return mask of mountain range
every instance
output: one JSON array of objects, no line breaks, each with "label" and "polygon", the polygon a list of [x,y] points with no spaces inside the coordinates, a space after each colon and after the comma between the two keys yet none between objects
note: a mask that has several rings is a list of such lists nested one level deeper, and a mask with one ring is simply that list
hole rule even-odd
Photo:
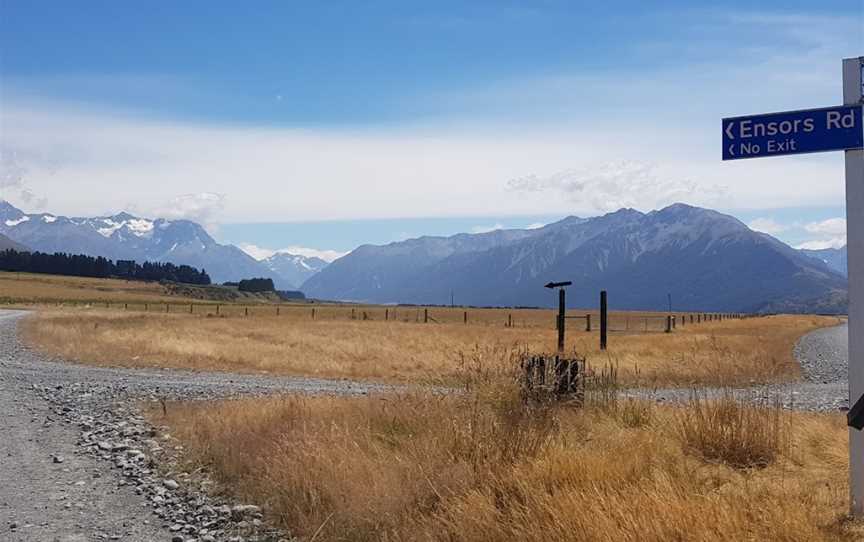
[{"label": "mountain range", "polygon": [[814,250],[802,249],[801,252],[807,255],[818,259],[826,264],[827,266],[845,276],[848,276],[848,263],[847,248],[845,245],[840,248],[830,248]]},{"label": "mountain range", "polygon": [[542,287],[547,281],[573,280],[568,292],[569,306],[594,307],[601,289],[609,290],[610,306],[621,309],[652,310],[665,309],[670,293],[675,310],[710,310],[734,312],[846,312],[847,284],[844,276],[819,259],[797,251],[769,235],[753,231],[733,217],[706,209],[677,204],[647,214],[629,208],[594,218],[569,217],[535,230],[501,230],[480,234],[461,234],[449,237],[423,237],[381,246],[364,245],[335,261],[305,282],[302,290],[310,297],[383,303],[448,304],[452,294],[459,305],[550,306],[556,302],[555,293]]},{"label": "mountain range", "polygon": [[281,254],[275,261],[259,262],[235,246],[217,243],[202,226],[192,221],[140,218],[125,212],[110,216],[87,218],[58,216],[47,213],[27,214],[5,201],[0,200],[0,233],[13,241],[37,251],[51,253],[55,252],[78,253],[105,257],[115,260],[157,261],[188,265],[206,270],[214,282],[236,281],[240,279],[258,277],[272,278],[279,289],[296,289],[308,274],[309,269],[320,269],[322,263],[316,258]]},{"label": "mountain range", "polygon": [[458,304],[490,306],[549,306],[555,304],[555,294],[542,286],[550,280],[572,280],[568,296],[569,306],[596,307],[599,290],[607,289],[613,309],[657,310],[666,308],[670,293],[675,310],[746,312],[845,312],[847,300],[846,248],[799,252],[765,233],[755,232],[736,219],[712,210],[677,204],[647,214],[629,208],[593,218],[568,217],[538,229],[505,230],[440,237],[426,236],[381,246],[364,245],[330,264],[320,259],[279,252],[259,262],[233,245],[217,243],[202,226],[189,220],[144,219],[127,213],[91,218],[72,218],[43,213],[29,215],[0,199],[0,247],[13,242],[43,252],[80,253],[117,259],[161,261],[204,268],[216,283],[254,277],[271,277],[279,290],[301,288],[309,298],[384,303],[448,304],[452,296]]}]

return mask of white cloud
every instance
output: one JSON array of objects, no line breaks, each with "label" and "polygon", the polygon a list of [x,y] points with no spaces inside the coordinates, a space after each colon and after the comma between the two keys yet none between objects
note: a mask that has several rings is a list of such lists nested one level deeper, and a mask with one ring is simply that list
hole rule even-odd
[{"label": "white cloud", "polygon": [[805,228],[808,232],[818,234],[823,234],[846,237],[847,227],[846,219],[841,217],[836,218],[832,218],[817,222],[813,222],[805,225]]},{"label": "white cloud", "polygon": [[817,240],[805,242],[796,246],[799,249],[820,250],[830,248],[839,249],[846,245],[846,236],[836,237],[828,239]]},{"label": "white cloud", "polygon": [[331,262],[347,254],[347,252],[336,251],[332,250],[325,250],[299,246],[291,246],[281,249],[271,249],[258,246],[254,244],[246,243],[240,243],[239,248],[257,260],[263,260],[277,253],[286,253],[308,257],[316,257],[328,262]]},{"label": "white cloud", "polygon": [[752,230],[769,234],[770,235],[774,235],[789,230],[788,226],[781,224],[770,218],[760,218],[753,219],[747,226]]},{"label": "white cloud", "polygon": [[209,233],[214,233],[218,228],[225,205],[226,195],[209,192],[202,192],[193,194],[185,194],[172,197],[166,201],[149,205],[143,205],[132,202],[124,207],[131,212],[153,218],[163,218],[171,220],[185,219],[200,223]]},{"label": "white cloud", "polygon": [[796,247],[799,248],[818,250],[828,248],[840,248],[846,245],[847,241],[846,233],[847,229],[846,219],[841,217],[836,217],[817,222],[813,222],[805,225],[804,228],[809,233],[819,235],[818,239],[805,242]]},{"label": "white cloud", "polygon": [[725,188],[717,186],[700,186],[689,180],[672,179],[661,175],[655,165],[632,161],[617,161],[604,163],[580,169],[569,169],[547,176],[532,175],[512,180],[507,184],[511,190],[522,193],[555,192],[596,212],[610,212],[626,207],[647,210],[659,208],[677,202],[685,202],[700,205],[713,205],[723,200],[726,192]]},{"label": "white cloud", "polygon": [[268,258],[277,252],[277,250],[260,247],[254,244],[248,243],[240,243],[238,247],[252,257],[257,260],[262,260]]},{"label": "white cloud", "polygon": [[483,225],[475,226],[471,228],[471,232],[476,234],[492,232],[493,231],[505,229],[504,225],[500,223],[496,223],[493,225]]}]

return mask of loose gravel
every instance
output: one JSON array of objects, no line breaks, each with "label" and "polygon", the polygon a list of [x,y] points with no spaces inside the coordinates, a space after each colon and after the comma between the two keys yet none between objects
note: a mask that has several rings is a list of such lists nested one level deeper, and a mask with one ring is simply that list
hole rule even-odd
[{"label": "loose gravel", "polygon": [[680,403],[688,401],[695,392],[706,397],[719,397],[730,393],[741,399],[757,403],[778,404],[789,409],[824,412],[848,410],[848,326],[845,322],[840,325],[813,331],[802,337],[794,348],[794,354],[801,366],[805,381],[781,384],[771,384],[731,390],[725,389],[704,389],[698,390],[676,389],[636,390],[625,392],[626,396],[651,398],[659,402]]},{"label": "loose gravel", "polygon": [[162,429],[151,426],[142,415],[138,405],[165,400],[195,400],[288,393],[353,395],[392,391],[395,387],[346,381],[169,370],[140,370],[86,366],[53,360],[24,346],[17,338],[17,323],[27,312],[0,310],[0,475],[0,540],[13,542],[34,541],[71,542],[101,540],[196,542],[271,542],[291,540],[289,534],[276,531],[264,521],[264,511],[252,504],[229,502],[213,496],[211,480],[203,472],[184,472],[178,460],[183,448]]}]

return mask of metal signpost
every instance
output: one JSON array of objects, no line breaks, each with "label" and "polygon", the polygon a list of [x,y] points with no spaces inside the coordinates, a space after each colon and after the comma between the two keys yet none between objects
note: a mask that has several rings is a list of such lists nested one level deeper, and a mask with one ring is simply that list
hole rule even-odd
[{"label": "metal signpost", "polygon": [[844,105],[817,109],[728,118],[722,120],[722,160],[730,160],[840,150],[845,151],[845,174],[846,188],[849,312],[848,330],[849,340],[849,410],[847,421],[849,426],[850,496],[850,513],[855,516],[864,516],[864,411],[864,123],[862,119],[862,107],[864,91],[864,57],[843,59],[842,69]]}]

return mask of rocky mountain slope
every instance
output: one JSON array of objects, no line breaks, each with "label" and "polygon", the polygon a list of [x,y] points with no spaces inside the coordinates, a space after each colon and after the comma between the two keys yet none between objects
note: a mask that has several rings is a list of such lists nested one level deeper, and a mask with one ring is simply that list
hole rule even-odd
[{"label": "rocky mountain slope", "polygon": [[145,219],[124,212],[112,216],[89,218],[56,216],[48,213],[27,214],[4,201],[0,201],[0,233],[34,250],[51,253],[56,252],[78,253],[106,257],[113,260],[160,261],[189,265],[196,268],[204,268],[215,282],[260,276],[269,277],[272,271],[235,246],[218,244],[198,223],[186,220]]},{"label": "rocky mountain slope", "polygon": [[316,257],[309,257],[282,252],[278,252],[260,262],[275,274],[274,281],[276,288],[281,290],[298,289],[304,282],[327,266],[328,262]]},{"label": "rocky mountain slope", "polygon": [[303,284],[304,293],[312,297],[385,303],[449,303],[452,291],[457,303],[479,305],[552,306],[557,296],[542,285],[551,280],[573,280],[568,296],[569,306],[594,307],[601,289],[608,289],[612,308],[654,310],[666,308],[668,294],[672,295],[674,309],[754,312],[780,309],[828,312],[845,311],[846,279],[823,263],[805,255],[767,235],[753,231],[733,217],[706,209],[679,204],[645,214],[628,208],[590,219],[571,217],[535,230],[505,230],[476,235],[462,234],[450,237],[424,237],[382,246],[365,245],[333,263]]},{"label": "rocky mountain slope", "polygon": [[815,258],[823,262],[832,269],[845,276],[848,276],[848,266],[847,247],[845,246],[838,249],[832,248],[816,250],[812,250],[802,249],[801,252],[808,256]]}]

